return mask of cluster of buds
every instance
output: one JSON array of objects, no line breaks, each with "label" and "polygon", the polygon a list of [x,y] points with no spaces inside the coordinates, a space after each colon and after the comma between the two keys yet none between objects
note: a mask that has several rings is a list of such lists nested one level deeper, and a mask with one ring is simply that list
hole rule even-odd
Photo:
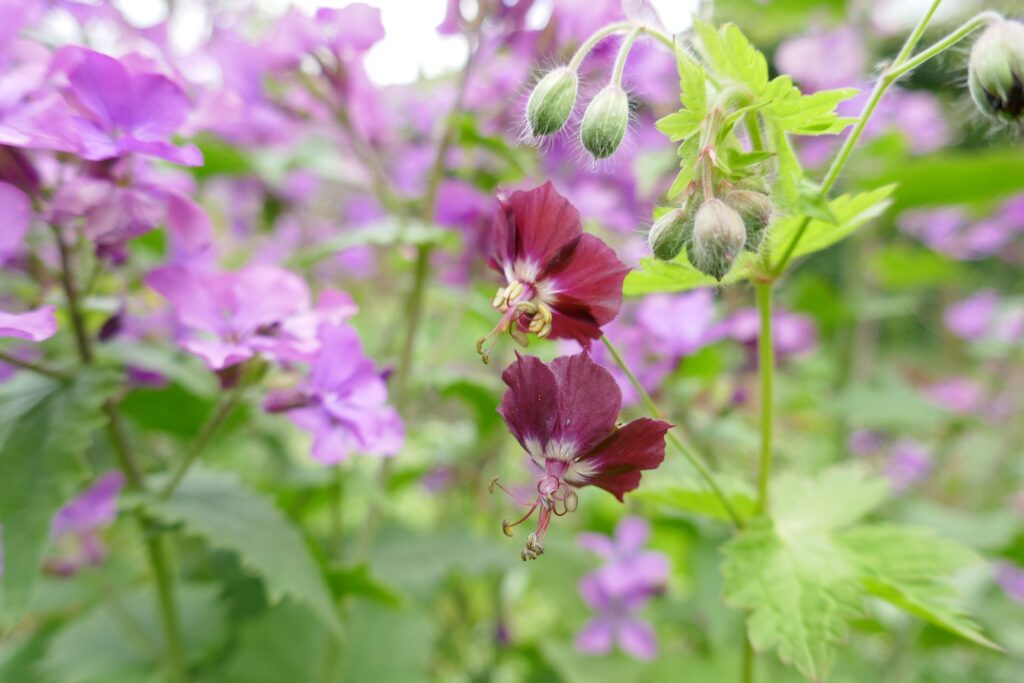
[{"label": "cluster of buds", "polygon": [[773,213],[773,206],[766,183],[759,176],[751,176],[731,185],[719,199],[710,188],[711,183],[705,183],[705,193],[691,191],[683,206],[668,211],[656,221],[649,232],[648,241],[654,256],[661,260],[672,260],[685,248],[691,264],[699,270],[720,280],[728,273],[743,250],[755,252],[760,248]]},{"label": "cluster of buds", "polygon": [[999,18],[991,23],[974,45],[970,55],[968,84],[971,95],[978,108],[985,114],[1000,121],[1013,122],[1024,122],[1024,23]]}]

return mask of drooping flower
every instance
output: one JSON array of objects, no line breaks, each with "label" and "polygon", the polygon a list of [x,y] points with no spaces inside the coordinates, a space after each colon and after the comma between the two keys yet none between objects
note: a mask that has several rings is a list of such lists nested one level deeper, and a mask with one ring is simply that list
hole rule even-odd
[{"label": "drooping flower", "polygon": [[120,472],[112,471],[102,476],[90,487],[58,511],[52,523],[51,540],[56,550],[46,561],[46,569],[61,576],[73,574],[85,567],[98,565],[106,558],[106,552],[99,531],[114,521],[117,513],[117,501],[125,479]]},{"label": "drooping flower", "polygon": [[90,160],[103,160],[134,153],[152,156],[187,166],[197,166],[203,163],[202,152],[193,145],[178,147],[170,139],[185,122],[190,106],[187,96],[178,84],[163,74],[132,71],[125,62],[95,51],[80,49],[79,61],[68,73],[68,87],[65,97],[78,114],[76,122],[83,157]]},{"label": "drooping flower", "polygon": [[492,331],[478,341],[478,351],[488,360],[488,343],[500,333],[507,332],[525,346],[530,332],[542,337],[575,339],[585,347],[601,335],[601,327],[613,319],[621,306],[623,282],[628,269],[602,240],[584,232],[578,211],[548,183],[532,190],[514,192],[505,200],[501,200],[493,222],[494,254],[488,263],[505,277],[506,286],[498,289],[491,305],[503,315]]},{"label": "drooping flower", "polygon": [[211,369],[220,370],[262,353],[278,359],[296,361],[307,360],[320,348],[316,334],[321,321],[340,322],[355,312],[355,307],[348,295],[327,291],[322,294],[315,308],[310,305],[311,296],[304,281],[289,271],[271,266],[253,265],[236,272],[204,274],[182,266],[166,266],[149,272],[145,283],[166,298],[174,308],[178,322],[184,329],[182,347],[204,359]]},{"label": "drooping flower", "polygon": [[561,516],[575,510],[578,500],[574,488],[591,485],[606,489],[622,502],[624,494],[638,487],[642,471],[657,468],[664,458],[665,435],[672,425],[664,421],[647,418],[636,419],[620,427],[615,424],[621,408],[621,393],[612,375],[583,353],[560,357],[547,365],[534,356],[520,356],[504,371],[502,378],[508,387],[498,409],[512,433],[542,472],[536,483],[536,498],[531,502],[509,495],[530,509],[516,522],[504,521],[502,527],[506,534],[538,512],[538,529],[530,535],[521,556],[524,560],[537,558],[543,551],[543,540],[553,514]]},{"label": "drooping flower", "polygon": [[669,559],[662,553],[643,549],[651,531],[646,521],[636,517],[626,517],[617,525],[614,538],[599,534],[580,534],[579,541],[581,546],[604,557],[607,561],[605,565],[582,579],[579,586],[580,592],[586,603],[599,613],[577,634],[576,649],[592,654],[606,654],[616,642],[623,651],[635,658],[645,660],[653,658],[657,652],[657,642],[652,628],[634,615],[650,598],[663,592],[669,573]]},{"label": "drooping flower", "polygon": [[396,410],[387,404],[387,386],[370,358],[365,357],[358,335],[352,328],[343,324],[324,324],[319,329],[319,352],[313,361],[308,382],[298,388],[272,393],[267,399],[265,407],[269,412],[286,412],[295,425],[314,434],[313,457],[324,464],[337,464],[355,453],[391,456],[400,452],[404,439],[403,421]]}]

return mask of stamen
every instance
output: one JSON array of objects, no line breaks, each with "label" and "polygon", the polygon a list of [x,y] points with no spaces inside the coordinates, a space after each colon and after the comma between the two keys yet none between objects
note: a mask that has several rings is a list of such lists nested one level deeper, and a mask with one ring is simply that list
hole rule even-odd
[{"label": "stamen", "polygon": [[495,488],[499,489],[512,499],[518,503],[525,506],[532,506],[536,505],[536,501],[525,501],[507,489],[499,483],[499,477],[494,477],[489,483],[488,488],[490,493],[493,494]]},{"label": "stamen", "polygon": [[509,522],[506,518],[502,522],[502,530],[505,535],[509,537],[513,536],[511,530],[515,527],[529,519],[537,508],[539,503],[532,504],[532,506],[523,517],[514,522]]}]

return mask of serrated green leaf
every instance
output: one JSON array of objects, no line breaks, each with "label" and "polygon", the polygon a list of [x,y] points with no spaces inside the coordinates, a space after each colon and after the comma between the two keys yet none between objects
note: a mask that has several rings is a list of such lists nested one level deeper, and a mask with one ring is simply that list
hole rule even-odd
[{"label": "serrated green leaf", "polygon": [[404,683],[425,683],[436,679],[431,676],[428,666],[439,621],[420,611],[401,611],[389,609],[378,604],[357,601],[348,615],[353,624],[358,624],[345,646],[341,659],[342,681],[400,681]]},{"label": "serrated green leaf", "polygon": [[693,27],[698,37],[698,48],[706,63],[717,73],[725,73],[729,67],[729,61],[722,38],[719,32],[714,26],[695,16],[693,22]]},{"label": "serrated green leaf", "polygon": [[[631,495],[635,499],[678,512],[689,512],[727,521],[731,518],[721,501],[710,489],[696,481],[680,483],[674,482],[653,484],[649,482]],[[722,487],[734,511],[744,520],[755,516],[756,502],[753,493],[739,482],[726,482],[719,478],[719,483]]]},{"label": "serrated green leaf", "polygon": [[749,87],[755,96],[759,95],[765,88],[768,82],[768,67],[764,55],[751,44],[739,28],[734,24],[728,24],[721,29],[722,42],[725,54],[728,61],[728,74]]},{"label": "serrated green leaf", "polygon": [[896,525],[859,526],[840,535],[839,541],[852,552],[860,566],[865,588],[869,593],[937,626],[978,644],[997,650],[1002,649],[983,635],[976,623],[955,600],[956,593],[946,580],[949,575],[979,560],[973,552],[952,541],[937,537],[930,530]]},{"label": "serrated green leaf", "polygon": [[623,290],[624,296],[638,296],[659,292],[678,292],[703,287],[714,287],[732,284],[746,279],[751,271],[754,258],[749,252],[745,252],[738,258],[735,267],[719,282],[713,277],[702,273],[690,264],[684,251],[673,261],[661,261],[651,257],[641,258],[639,268],[632,271],[627,275]]},{"label": "serrated green leaf", "polygon": [[106,422],[101,407],[116,385],[117,375],[104,370],[88,368],[81,370],[68,382],[22,373],[0,386],[0,523],[4,553],[2,584],[3,616],[15,621],[29,602],[48,539],[52,517],[88,472],[82,456],[96,430]]},{"label": "serrated green leaf", "polygon": [[707,103],[707,76],[702,65],[685,53],[679,52],[677,56],[677,67],[680,78],[680,100],[684,107],[697,119],[698,123],[706,116],[708,108]]},{"label": "serrated green leaf", "polygon": [[698,136],[691,136],[684,141],[679,147],[677,151],[680,158],[680,170],[670,188],[666,194],[667,198],[672,199],[684,191],[693,180],[695,172],[695,165],[700,143]]},{"label": "serrated green leaf", "polygon": [[221,680],[225,683],[279,683],[283,681],[313,681],[322,675],[322,669],[329,640],[328,635],[307,607],[289,600],[285,601],[271,607],[254,619],[246,622],[240,627],[238,645],[224,669]]},{"label": "serrated green leaf", "polygon": [[786,473],[778,477],[773,486],[771,516],[779,526],[807,528],[822,531],[829,531],[846,527],[858,522],[884,502],[889,494],[889,484],[881,478],[869,476],[865,468],[855,465],[837,465],[824,470],[813,477],[808,477]]},{"label": "serrated green leaf", "polygon": [[798,186],[797,210],[801,215],[811,217],[836,227],[839,222],[828,201],[821,192],[820,187],[804,179]]},{"label": "serrated green leaf", "polygon": [[365,565],[358,566],[332,567],[328,570],[328,582],[336,599],[354,596],[364,598],[394,607],[402,606],[403,596],[393,588],[381,582],[371,575],[369,567]]},{"label": "serrated green leaf", "polygon": [[752,523],[725,546],[723,567],[726,601],[731,605],[749,610],[747,625],[751,644],[759,651],[774,649],[783,661],[791,664],[814,682],[824,679],[834,659],[836,645],[847,637],[849,630],[848,622],[863,613],[859,578],[846,550],[833,542],[827,534],[774,526],[770,520],[762,518]]},{"label": "serrated green leaf", "polygon": [[677,141],[687,139],[699,131],[703,118],[688,110],[682,110],[659,119],[656,123],[657,129],[665,135],[672,141]]},{"label": "serrated green leaf", "polygon": [[[829,247],[848,236],[884,212],[891,204],[891,196],[896,186],[886,186],[873,191],[852,195],[843,195],[829,202],[828,205],[835,220],[835,225],[820,219],[811,220],[792,254],[792,259],[820,251]],[[784,250],[796,234],[804,218],[799,215],[793,215],[775,224],[770,229],[767,242],[767,251],[773,260],[781,256]]]},{"label": "serrated green leaf", "polygon": [[855,96],[859,92],[853,88],[821,91],[804,96],[788,77],[779,77],[772,81],[766,91],[765,98],[771,98],[767,112],[778,126],[788,133],[802,135],[838,134],[857,119],[839,117],[835,111],[838,104]]},{"label": "serrated green leaf", "polygon": [[338,636],[342,631],[330,591],[302,535],[272,503],[252,490],[231,474],[193,468],[170,497],[164,498],[154,495],[140,496],[138,500],[149,515],[165,523],[183,525],[185,532],[202,537],[213,547],[230,550],[238,554],[244,566],[263,578],[271,600],[277,601],[287,596],[308,605],[321,621]]}]

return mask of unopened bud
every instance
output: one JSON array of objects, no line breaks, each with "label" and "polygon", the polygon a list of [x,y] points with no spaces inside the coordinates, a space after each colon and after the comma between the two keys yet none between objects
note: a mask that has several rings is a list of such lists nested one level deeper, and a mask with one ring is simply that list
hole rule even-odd
[{"label": "unopened bud", "polygon": [[527,103],[527,119],[532,135],[539,137],[554,134],[563,128],[568,120],[576,100],[578,85],[578,79],[575,71],[567,67],[560,67],[546,74],[535,87]]},{"label": "unopened bud", "polygon": [[622,142],[629,122],[629,105],[627,93],[618,85],[612,84],[607,86],[592,99],[585,112],[580,133],[581,141],[585,149],[596,159],[603,159],[612,155]]},{"label": "unopened bud", "polygon": [[755,252],[759,249],[767,227],[771,221],[773,212],[772,200],[766,194],[749,190],[733,190],[724,197],[725,203],[740,214],[746,230],[746,237],[745,248],[749,251]]},{"label": "unopened bud", "polygon": [[657,259],[666,261],[674,259],[692,239],[696,214],[702,200],[701,195],[694,195],[684,207],[671,210],[662,215],[654,224],[648,233],[648,241],[653,254]]},{"label": "unopened bud", "polygon": [[1024,119],[1024,23],[1010,20],[997,20],[990,25],[975,43],[970,54],[968,83],[973,100],[983,113],[997,119],[1016,121]]},{"label": "unopened bud", "polygon": [[699,270],[720,280],[730,271],[746,242],[746,231],[741,215],[717,198],[713,198],[703,203],[696,216],[693,239],[688,249],[688,255],[692,264]]}]

